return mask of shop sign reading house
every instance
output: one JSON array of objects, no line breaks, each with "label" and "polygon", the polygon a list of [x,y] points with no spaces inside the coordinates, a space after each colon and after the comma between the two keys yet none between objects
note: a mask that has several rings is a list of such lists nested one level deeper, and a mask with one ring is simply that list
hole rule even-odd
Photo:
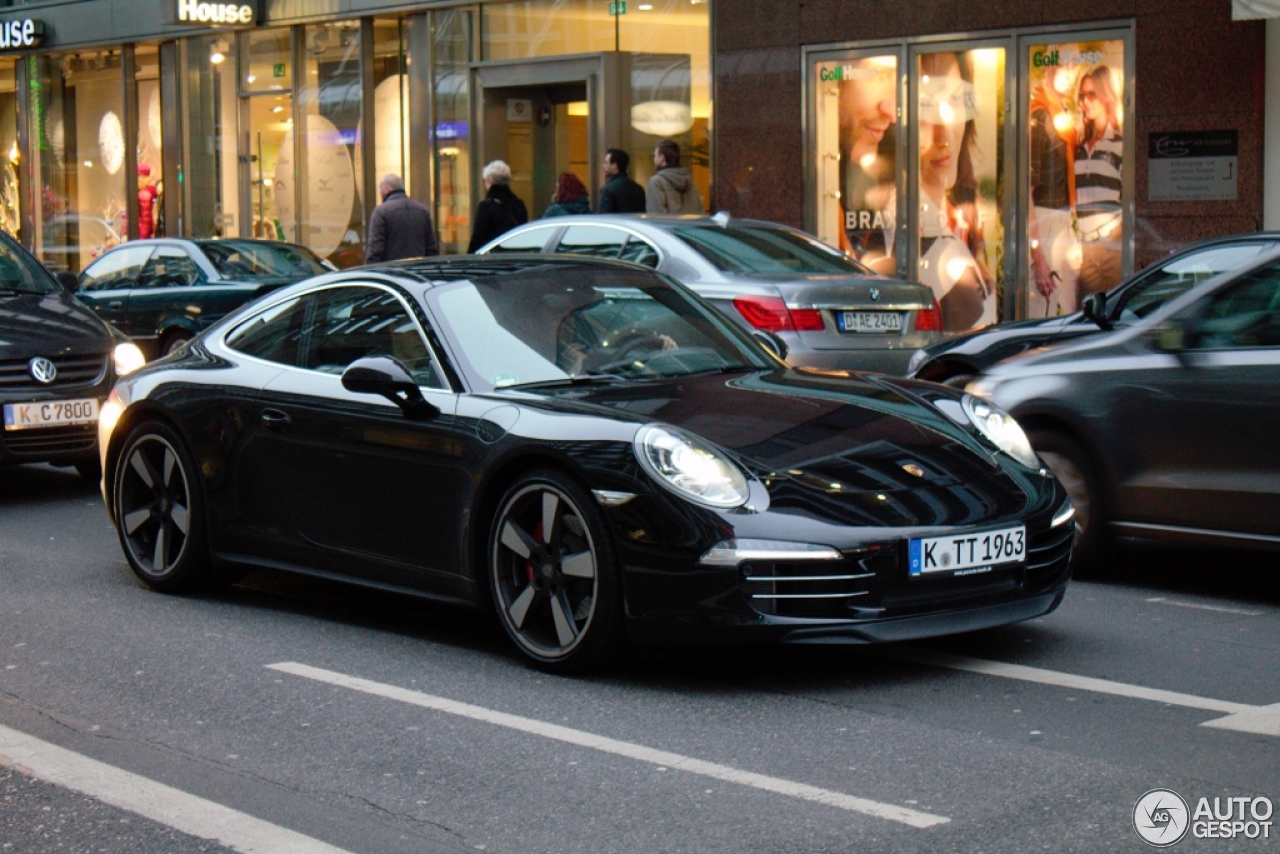
[{"label": "shop sign reading house", "polygon": [[200,2],[196,0],[177,0],[177,18],[179,23],[192,24],[202,24],[210,26],[239,26],[253,24],[256,18],[256,12],[252,4],[245,4],[209,2]]},{"label": "shop sign reading house", "polygon": [[0,22],[0,50],[22,50],[38,46],[43,43],[45,35],[44,26],[41,21],[30,19],[17,19]]}]

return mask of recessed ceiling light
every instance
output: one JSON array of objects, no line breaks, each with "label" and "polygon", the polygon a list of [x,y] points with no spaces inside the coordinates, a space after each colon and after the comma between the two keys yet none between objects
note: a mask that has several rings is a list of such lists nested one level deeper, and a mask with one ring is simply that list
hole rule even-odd
[{"label": "recessed ceiling light", "polygon": [[653,9],[653,6],[650,4],[640,4],[637,8],[641,11],[649,11]]}]

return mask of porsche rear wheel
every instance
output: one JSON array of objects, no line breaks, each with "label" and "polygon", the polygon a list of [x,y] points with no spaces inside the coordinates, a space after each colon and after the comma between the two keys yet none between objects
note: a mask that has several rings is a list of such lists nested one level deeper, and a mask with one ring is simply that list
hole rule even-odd
[{"label": "porsche rear wheel", "polygon": [[490,579],[496,610],[507,634],[521,652],[541,668],[561,672],[580,672],[603,664],[616,653],[622,643],[622,614],[619,575],[613,548],[602,515],[587,490],[559,471],[539,470],[520,477],[504,494],[492,525],[489,547]]}]

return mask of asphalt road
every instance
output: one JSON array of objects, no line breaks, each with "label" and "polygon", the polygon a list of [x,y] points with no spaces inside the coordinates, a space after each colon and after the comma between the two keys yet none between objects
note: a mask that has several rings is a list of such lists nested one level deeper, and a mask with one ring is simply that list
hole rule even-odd
[{"label": "asphalt road", "polygon": [[[107,790],[151,804],[181,798],[287,833],[353,852],[663,852],[1148,851],[1133,829],[1134,802],[1148,790],[1167,786],[1195,806],[1199,797],[1264,796],[1280,804],[1280,705],[1280,649],[1280,574],[1275,556],[1137,545],[1117,549],[1114,567],[1100,579],[1074,582],[1061,609],[1045,618],[998,630],[897,647],[806,647],[636,652],[610,672],[585,678],[555,678],[525,667],[486,615],[332,583],[263,572],[222,593],[176,598],[145,591],[130,574],[96,492],[68,469],[0,469],[0,757],[6,732],[55,746],[124,776],[94,776]],[[151,818],[53,782],[20,762],[0,769],[0,852],[274,850]],[[1183,839],[1175,851],[1276,851],[1276,827],[1268,840]],[[1233,715],[1229,727],[1203,726]]]}]

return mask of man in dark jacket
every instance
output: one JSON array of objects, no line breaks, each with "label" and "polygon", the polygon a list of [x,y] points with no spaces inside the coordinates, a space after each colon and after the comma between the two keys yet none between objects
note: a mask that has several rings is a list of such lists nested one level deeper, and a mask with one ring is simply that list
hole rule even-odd
[{"label": "man in dark jacket", "polygon": [[606,182],[600,193],[597,213],[644,213],[646,208],[645,191],[640,185],[629,178],[626,174],[630,159],[628,153],[619,149],[609,149],[604,156],[604,170]]},{"label": "man in dark jacket", "polygon": [[378,189],[383,202],[373,210],[370,220],[364,263],[371,263],[435,255],[437,250],[431,215],[426,206],[409,198],[405,192],[403,180],[395,174],[387,174],[380,182]]},{"label": "man in dark jacket", "polygon": [[486,190],[486,197],[478,204],[472,224],[472,233],[467,252],[472,254],[492,240],[515,227],[528,221],[527,210],[522,200],[518,198],[510,188],[511,173],[510,168],[504,161],[496,160],[483,167],[482,176]]}]

